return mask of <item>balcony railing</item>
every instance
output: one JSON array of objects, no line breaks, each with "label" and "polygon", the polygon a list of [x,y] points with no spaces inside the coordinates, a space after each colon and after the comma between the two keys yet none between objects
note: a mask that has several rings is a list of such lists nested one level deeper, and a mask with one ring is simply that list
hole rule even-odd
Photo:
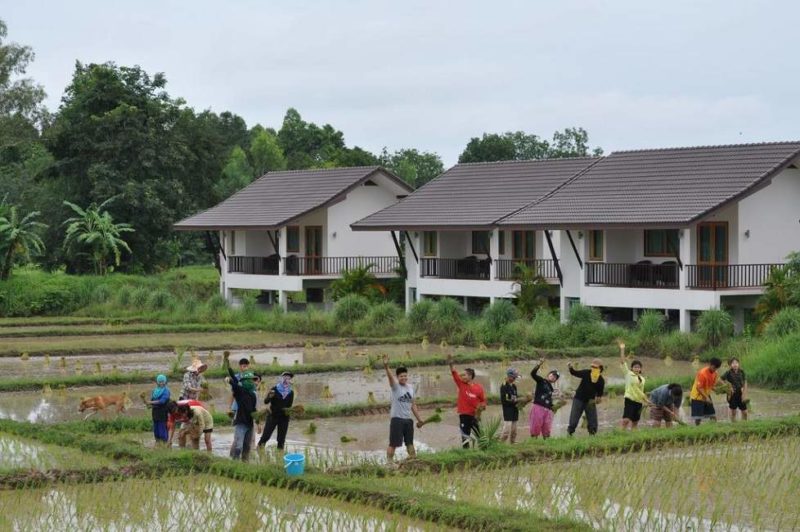
[{"label": "balcony railing", "polygon": [[285,258],[286,275],[311,276],[338,275],[343,271],[361,267],[372,266],[369,270],[371,274],[393,274],[400,265],[400,260],[397,256],[355,257],[304,257],[291,255]]},{"label": "balcony railing", "polygon": [[679,271],[676,263],[654,264],[640,263],[636,264],[622,263],[610,263],[588,262],[586,266],[586,284],[596,286],[675,289],[679,287]]},{"label": "balcony railing", "polygon": [[774,270],[783,268],[783,264],[732,264],[728,265],[687,265],[687,287],[694,289],[716,290],[721,289],[748,288],[755,288],[762,287]]},{"label": "balcony railing", "polygon": [[495,259],[496,273],[496,278],[500,280],[512,280],[516,278],[519,264],[523,264],[546,279],[557,279],[557,273],[553,259]]},{"label": "balcony railing", "polygon": [[269,257],[237,256],[228,256],[228,273],[234,273],[265,275],[279,275],[279,260],[277,254]]},{"label": "balcony railing", "polygon": [[440,258],[421,258],[421,277],[432,277],[450,279],[459,279],[488,280],[490,276],[490,259],[480,259],[482,260],[468,258],[462,259]]},{"label": "balcony railing", "polygon": [[[306,257],[291,255],[284,258],[286,275],[301,276],[313,276],[338,275],[344,270],[371,265],[370,272],[374,274],[392,274],[400,265],[400,260],[395,256],[371,257]],[[277,255],[267,257],[237,256],[228,256],[228,273],[234,273],[264,275],[279,275],[279,259]]]}]

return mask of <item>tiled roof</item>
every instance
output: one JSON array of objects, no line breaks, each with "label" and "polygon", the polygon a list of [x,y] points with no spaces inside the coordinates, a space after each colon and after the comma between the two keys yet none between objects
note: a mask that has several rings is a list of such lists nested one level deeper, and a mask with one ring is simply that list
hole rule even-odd
[{"label": "tiled roof", "polygon": [[458,164],[397,203],[352,224],[353,229],[374,230],[456,228],[477,228],[490,226],[497,220],[539,199],[567,180],[599,160],[595,158],[578,158]]},{"label": "tiled roof", "polygon": [[178,222],[173,226],[179,230],[256,229],[277,228],[302,215],[323,206],[379,173],[385,175],[407,191],[412,191],[411,187],[395,175],[378,166],[269,172],[214,207]]},{"label": "tiled roof", "polygon": [[800,142],[771,143],[613,152],[586,171],[572,178],[550,194],[500,221],[499,226],[533,226],[545,228],[606,226],[634,224],[667,225],[686,225],[729,202],[749,193],[785,167],[800,155]]}]

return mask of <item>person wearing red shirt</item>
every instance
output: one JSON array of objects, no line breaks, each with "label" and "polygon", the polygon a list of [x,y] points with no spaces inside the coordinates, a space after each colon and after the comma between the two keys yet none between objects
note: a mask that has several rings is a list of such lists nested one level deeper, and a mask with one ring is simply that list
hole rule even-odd
[{"label": "person wearing red shirt", "polygon": [[459,374],[454,368],[452,355],[448,355],[448,362],[451,374],[458,390],[457,405],[458,410],[462,443],[462,448],[469,448],[473,432],[476,438],[479,434],[479,418],[480,414],[487,404],[483,387],[475,381],[475,371],[471,368],[466,368],[463,374]]},{"label": "person wearing red shirt", "polygon": [[206,408],[206,405],[201,401],[193,399],[185,399],[177,402],[171,401],[168,405],[168,416],[167,420],[168,436],[168,447],[172,447],[172,444],[175,433],[175,426],[179,423],[184,423],[188,421],[188,417],[181,415],[176,408],[183,405],[192,406],[198,406]]}]

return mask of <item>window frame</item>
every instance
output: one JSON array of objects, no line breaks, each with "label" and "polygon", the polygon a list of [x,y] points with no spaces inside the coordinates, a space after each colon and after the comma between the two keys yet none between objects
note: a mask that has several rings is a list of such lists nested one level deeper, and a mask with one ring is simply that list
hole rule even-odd
[{"label": "window frame", "polygon": [[437,256],[438,252],[438,231],[423,231],[422,240],[422,251],[424,257],[433,257]]},{"label": "window frame", "polygon": [[[669,233],[674,231],[675,235],[674,241],[678,247],[680,235],[678,229],[644,229],[643,234],[644,243],[643,254],[646,257],[674,257],[677,252],[670,252],[668,244],[669,240]],[[662,243],[664,247],[660,252],[650,252],[648,249],[648,245],[651,233],[655,232],[663,232],[663,238]]]},{"label": "window frame", "polygon": [[[300,235],[300,226],[297,225],[293,226],[287,226],[286,235],[287,240],[286,245],[287,243],[286,249],[287,253],[299,253],[301,248]],[[296,247],[293,248],[291,245],[290,231],[296,231]]]},{"label": "window frame", "polygon": [[[512,231],[511,246],[511,252],[512,260],[519,261],[528,261],[536,259],[536,230],[517,230]],[[530,254],[528,254],[528,238],[531,238],[530,244],[531,244]],[[521,236],[520,246],[519,247],[517,244],[517,236]],[[522,254],[518,253],[520,247],[521,247]]]},{"label": "window frame", "polygon": [[[588,259],[591,262],[604,262],[604,252],[605,236],[603,230],[589,230],[588,233],[589,246]],[[595,239],[596,234],[600,236],[600,248],[598,254],[597,243]]]},{"label": "window frame", "polygon": [[[485,255],[489,255],[490,251],[490,231],[471,231],[471,253],[474,255],[478,254]],[[485,248],[481,250],[480,246],[476,247],[476,244],[480,244],[480,239],[482,236],[486,239],[484,243]]]}]

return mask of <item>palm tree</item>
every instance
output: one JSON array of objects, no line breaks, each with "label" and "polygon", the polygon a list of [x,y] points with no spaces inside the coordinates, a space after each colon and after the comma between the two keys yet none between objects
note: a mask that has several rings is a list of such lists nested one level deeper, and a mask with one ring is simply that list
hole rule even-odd
[{"label": "palm tree", "polygon": [[517,263],[514,269],[514,283],[515,289],[514,294],[516,298],[517,306],[525,317],[532,317],[538,309],[547,306],[548,296],[550,289],[549,285],[544,277],[539,274],[537,270],[523,263]]},{"label": "palm tree", "polygon": [[112,216],[105,208],[115,198],[110,198],[99,205],[92,203],[86,210],[66,200],[63,204],[69,207],[78,215],[65,220],[64,225],[68,224],[65,235],[64,247],[72,250],[75,246],[89,249],[88,254],[94,266],[95,273],[99,275],[105,275],[108,270],[109,258],[113,255],[115,265],[119,266],[123,249],[131,253],[130,246],[122,239],[122,234],[135,231],[128,223],[114,223]]},{"label": "palm tree", "polygon": [[2,250],[2,261],[0,265],[0,280],[5,280],[9,278],[16,255],[29,257],[32,251],[36,253],[42,253],[45,246],[37,231],[46,227],[46,225],[35,220],[40,214],[37,210],[32,212],[20,218],[16,206],[10,206],[7,210],[7,214],[0,217],[0,250]]}]

